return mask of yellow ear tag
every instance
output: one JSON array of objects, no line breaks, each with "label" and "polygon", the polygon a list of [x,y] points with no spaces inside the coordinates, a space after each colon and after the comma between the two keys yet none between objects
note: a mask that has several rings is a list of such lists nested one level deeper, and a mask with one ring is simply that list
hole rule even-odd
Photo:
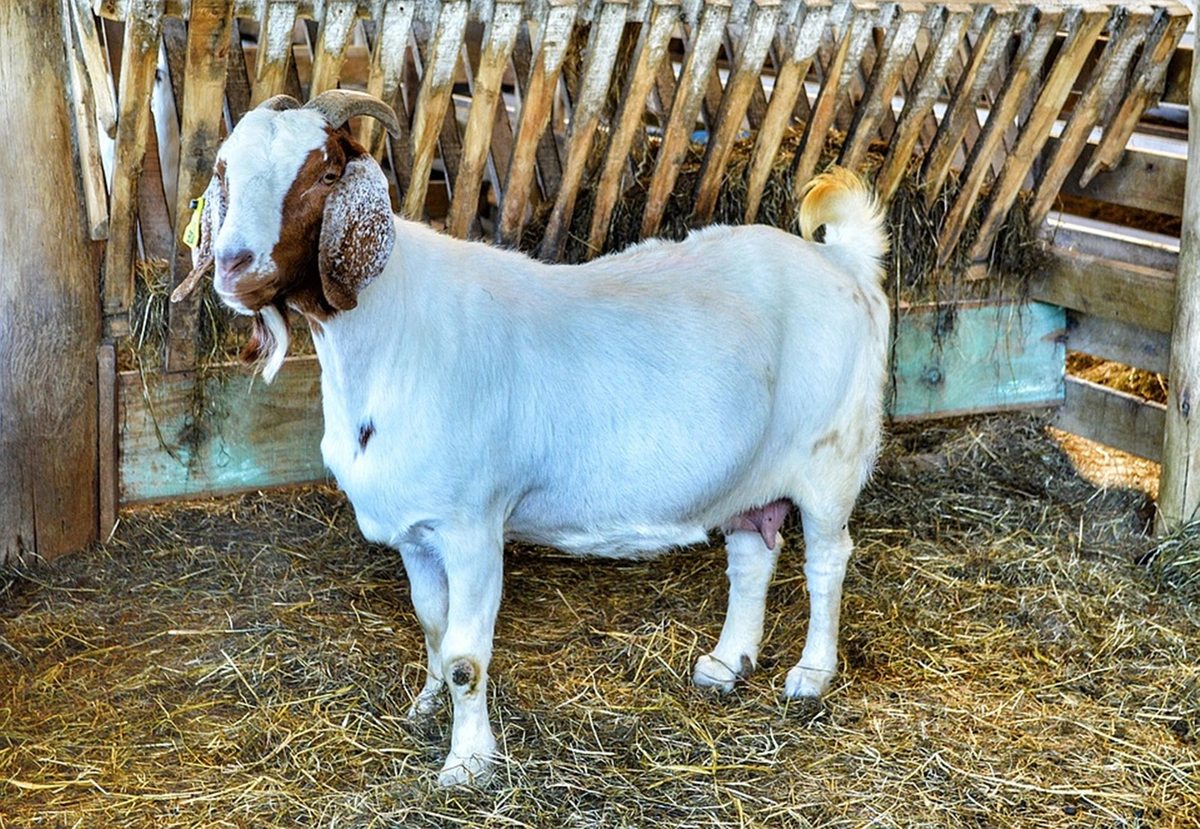
[{"label": "yellow ear tag", "polygon": [[184,231],[183,238],[184,243],[190,248],[195,248],[199,242],[200,234],[200,224],[205,203],[204,196],[192,201],[191,206],[193,209],[193,213],[189,222]]}]

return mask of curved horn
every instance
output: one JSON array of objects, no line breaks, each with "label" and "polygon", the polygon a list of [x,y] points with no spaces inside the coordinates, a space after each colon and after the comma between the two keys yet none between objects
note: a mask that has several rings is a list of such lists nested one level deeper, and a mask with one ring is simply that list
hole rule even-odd
[{"label": "curved horn", "polygon": [[295,109],[301,107],[301,103],[293,97],[285,94],[279,94],[265,100],[255,108],[276,111]]},{"label": "curved horn", "polygon": [[359,91],[335,89],[320,93],[302,107],[306,109],[314,109],[322,113],[334,128],[339,128],[348,122],[350,118],[360,115],[368,115],[380,121],[393,136],[400,135],[400,126],[393,109],[381,100],[371,95]]}]

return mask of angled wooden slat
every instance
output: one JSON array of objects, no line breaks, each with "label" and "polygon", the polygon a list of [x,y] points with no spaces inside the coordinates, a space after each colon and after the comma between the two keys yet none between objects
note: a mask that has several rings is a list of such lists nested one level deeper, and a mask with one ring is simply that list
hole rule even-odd
[{"label": "angled wooden slat", "polygon": [[991,173],[992,161],[996,156],[1006,131],[1010,128],[1031,93],[1033,81],[1054,42],[1064,15],[1059,7],[1042,10],[1039,20],[1022,35],[1020,47],[997,98],[992,106],[980,135],[973,146],[960,180],[961,189],[946,217],[939,243],[939,265],[948,261],[961,236],[985,182]]},{"label": "angled wooden slat", "polygon": [[853,170],[858,168],[870,142],[874,139],[885,113],[891,114],[893,98],[902,77],[902,70],[911,55],[925,12],[924,4],[908,0],[899,5],[896,18],[887,30],[887,35],[861,99],[857,105],[838,163]]},{"label": "angled wooden slat", "polygon": [[[408,40],[416,5],[408,0],[387,0],[383,5],[376,26],[370,53],[370,66],[368,71],[367,92],[395,106],[402,81]],[[383,146],[384,129],[377,119],[361,119],[359,139],[377,157]]]},{"label": "angled wooden slat", "polygon": [[978,125],[976,107],[990,81],[994,71],[1007,49],[1019,15],[1013,7],[997,4],[986,11],[988,18],[974,45],[970,59],[959,80],[922,167],[922,178],[925,183],[927,206],[931,206],[938,197],[957,151],[970,123]]},{"label": "angled wooden slat", "polygon": [[[75,145],[78,149],[84,197],[90,238],[97,241],[107,238],[109,217],[107,188],[100,149],[100,142],[94,83],[85,61],[78,24],[72,20],[73,14],[64,14],[64,27],[70,112]],[[107,91],[108,77],[106,73],[101,79]],[[88,20],[94,24],[90,11],[86,11]],[[74,6],[76,0],[68,0],[68,6]],[[112,118],[115,130],[115,109]]]},{"label": "angled wooden slat", "polygon": [[423,217],[430,173],[432,169],[438,140],[450,101],[456,68],[466,26],[469,4],[466,0],[455,0],[442,6],[429,48],[429,56],[424,66],[420,90],[412,123],[412,140],[413,162],[409,185],[404,199],[402,211],[406,218],[417,220]]},{"label": "angled wooden slat", "polygon": [[[228,48],[232,26],[232,5],[224,0],[193,0],[188,28],[185,91],[181,116],[180,165],[176,198],[176,232],[170,287],[174,290],[191,270],[190,250],[183,241],[183,234],[191,215],[190,202],[201,195],[210,180],[222,134],[225,83],[228,69]],[[169,332],[164,363],[169,371],[189,368],[195,364],[200,293],[196,291],[183,300],[169,305]]]},{"label": "angled wooden slat", "polygon": [[607,97],[613,70],[625,25],[628,9],[626,0],[607,0],[602,4],[597,20],[592,23],[580,91],[572,116],[568,136],[568,152],[562,178],[539,253],[542,259],[558,260],[562,255],[584,170]]},{"label": "angled wooden slat", "polygon": [[493,134],[493,124],[500,115],[497,111],[502,103],[502,81],[520,28],[522,7],[518,2],[497,3],[485,30],[477,71],[472,74],[472,100],[465,132],[458,174],[454,181],[454,191],[447,223],[447,231],[464,239],[477,213],[479,193],[486,168],[489,147]]},{"label": "angled wooden slat", "polygon": [[1031,168],[1039,156],[1085,62],[1090,56],[1110,13],[1106,7],[1091,2],[1086,7],[1072,10],[1066,29],[1067,37],[1040,89],[1014,146],[1005,156],[1001,172],[991,188],[987,210],[968,257],[976,262],[985,256],[1009,210],[1015,202]]},{"label": "angled wooden slat", "polygon": [[339,76],[356,20],[357,0],[326,0],[315,45],[310,88],[310,98],[335,87]]},{"label": "angled wooden slat", "polygon": [[693,41],[689,46],[658,154],[656,165],[649,184],[646,204],[641,227],[641,238],[653,237],[658,231],[668,199],[686,155],[718,49],[731,7],[729,0],[707,0],[701,13]]},{"label": "angled wooden slat", "polygon": [[709,223],[716,205],[718,193],[734,143],[740,131],[755,89],[762,91],[760,76],[779,18],[781,7],[778,0],[758,0],[752,4],[750,14],[736,52],[734,67],[727,84],[714,127],[710,130],[709,139],[696,188],[693,220],[700,225]]},{"label": "angled wooden slat", "polygon": [[1142,54],[1135,68],[1132,83],[1109,121],[1102,138],[1080,180],[1081,186],[1085,186],[1097,172],[1111,168],[1119,158],[1146,108],[1162,91],[1169,59],[1183,35],[1191,16],[1180,6],[1169,6],[1158,10],[1157,17],[1146,39]]},{"label": "angled wooden slat", "polygon": [[66,0],[75,47],[78,51],[78,58],[83,70],[83,79],[90,89],[90,95],[96,118],[109,137],[115,136],[117,119],[116,103],[109,82],[109,68],[92,11],[87,0]]},{"label": "angled wooden slat", "polygon": [[278,93],[284,92],[289,68],[292,64],[292,48],[298,4],[295,0],[270,0],[266,8],[266,15],[261,24],[259,46],[256,58],[255,76],[251,101],[252,108]]},{"label": "angled wooden slat", "polygon": [[926,24],[932,40],[908,94],[875,182],[876,191],[884,202],[890,201],[903,180],[926,121],[932,111],[947,80],[951,62],[962,43],[973,14],[972,8],[964,4],[946,5],[944,12],[939,8],[932,13],[934,19]]},{"label": "angled wooden slat", "polygon": [[1062,132],[1041,169],[1034,190],[1034,197],[1030,207],[1030,219],[1033,226],[1040,226],[1048,214],[1095,126],[1099,123],[1104,108],[1110,104],[1126,77],[1134,56],[1143,41],[1152,17],[1151,9],[1143,7],[1124,13],[1114,14],[1110,23],[1109,38]]},{"label": "angled wooden slat", "polygon": [[659,70],[668,54],[669,42],[678,20],[680,9],[678,0],[656,0],[639,36],[628,86],[623,92],[615,120],[616,126],[611,135],[602,172],[595,186],[593,210],[589,239],[589,258],[602,252],[608,235],[610,221],[635,135],[643,131],[642,123],[647,99],[653,87]]},{"label": "angled wooden slat", "polygon": [[830,5],[813,3],[801,8],[795,25],[791,27],[793,34],[780,70],[777,74],[764,118],[755,141],[747,173],[747,187],[744,223],[752,223],[756,218],[764,190],[777,156],[784,133],[791,121],[792,114],[803,87],[804,78],[811,64],[830,17]]},{"label": "angled wooden slat", "polygon": [[828,66],[810,118],[806,125],[801,147],[792,163],[793,191],[798,201],[805,186],[815,173],[825,141],[849,87],[864,50],[871,37],[878,10],[873,4],[853,8],[846,29]]},{"label": "angled wooden slat", "polygon": [[243,49],[240,23],[236,18],[232,20],[225,94],[231,124],[236,125],[249,108],[252,95],[252,84],[248,74],[246,57]]},{"label": "angled wooden slat", "polygon": [[549,122],[554,95],[575,16],[575,6],[552,0],[546,18],[538,26],[536,41],[530,44],[529,72],[527,76],[512,157],[506,174],[499,231],[501,240],[510,246],[515,243],[524,227],[535,170],[538,143]]},{"label": "angled wooden slat", "polygon": [[[137,189],[143,163],[150,120],[149,100],[156,69],[163,8],[163,0],[130,0],[130,18],[125,25],[120,73],[117,136],[110,200],[115,209],[110,209],[109,237],[106,249],[103,312],[107,316],[125,315],[132,305],[134,294],[134,257],[137,219],[134,207],[137,203]],[[113,333],[124,333],[123,326],[117,323]]]}]

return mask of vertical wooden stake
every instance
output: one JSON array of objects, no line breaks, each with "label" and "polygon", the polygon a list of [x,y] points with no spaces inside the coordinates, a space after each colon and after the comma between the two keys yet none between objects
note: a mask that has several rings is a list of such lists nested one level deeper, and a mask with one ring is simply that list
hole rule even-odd
[{"label": "vertical wooden stake", "polygon": [[1193,55],[1189,110],[1188,163],[1182,221],[1181,246],[1176,280],[1174,324],[1172,335],[1168,397],[1156,525],[1158,534],[1166,534],[1200,518],[1200,127],[1200,50]]}]

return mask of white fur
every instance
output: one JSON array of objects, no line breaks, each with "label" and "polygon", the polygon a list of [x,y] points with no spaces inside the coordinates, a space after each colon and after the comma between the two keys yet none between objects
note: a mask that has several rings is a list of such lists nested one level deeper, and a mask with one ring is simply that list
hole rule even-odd
[{"label": "white fur", "polygon": [[[878,208],[861,192],[849,220],[830,230],[831,245],[815,245],[770,227],[706,228],[678,244],[652,242],[579,266],[553,266],[486,245],[462,242],[397,217],[395,247],[381,276],[358,293],[358,307],[323,320],[314,338],[322,369],[325,461],[352,502],[365,537],[397,548],[403,556],[429,657],[428,679],[411,707],[413,716],[434,710],[439,691],[449,685],[455,709],[450,751],[440,778],[444,783],[475,782],[488,773],[495,747],[486,709],[487,673],[501,588],[503,541],[517,538],[594,556],[642,556],[698,541],[736,516],[779,499],[794,501],[803,518],[811,615],[803,656],[786,681],[789,696],[817,695],[826,690],[837,666],[837,631],[841,584],[852,545],[845,522],[874,462],[879,441],[890,314],[875,257],[884,244]],[[695,682],[726,690],[758,660],[765,598],[776,556],[758,534],[742,530],[728,533],[730,609],[716,649],[696,665]],[[269,252],[283,185],[305,143],[293,135],[294,151],[264,175],[262,194],[241,205],[242,153],[263,162],[252,142],[227,146],[231,205],[221,235]]]}]

